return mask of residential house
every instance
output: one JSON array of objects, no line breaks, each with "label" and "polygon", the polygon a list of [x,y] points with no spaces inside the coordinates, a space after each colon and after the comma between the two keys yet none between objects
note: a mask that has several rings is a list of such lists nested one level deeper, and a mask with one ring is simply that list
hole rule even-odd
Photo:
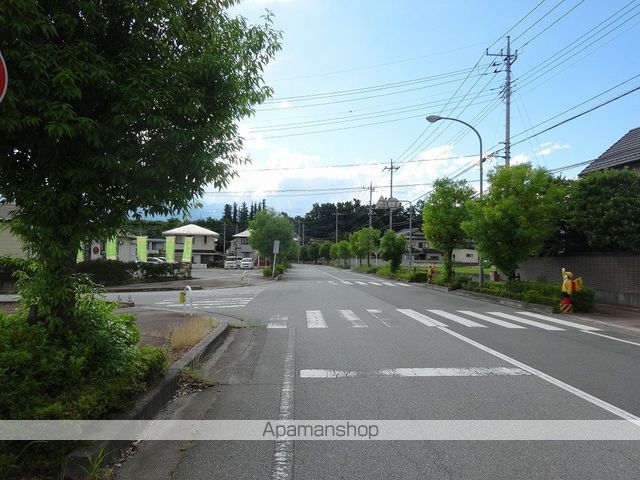
[{"label": "residential house", "polygon": [[631,130],[615,143],[601,155],[587,166],[583,171],[579,173],[579,176],[583,176],[591,172],[611,168],[618,169],[627,167],[640,172],[640,127]]},{"label": "residential house", "polygon": [[[414,255],[411,263],[420,265],[421,264],[433,263],[438,264],[442,262],[443,251],[432,247],[429,242],[425,237],[421,229],[415,228],[411,230],[411,235],[409,229],[400,230],[398,233],[406,237],[407,243],[403,257],[403,264],[409,264],[410,255]],[[463,264],[478,265],[478,253],[471,241],[464,245],[463,248],[457,248],[453,250],[453,259],[455,264]],[[411,244],[411,254],[410,251],[410,242]],[[411,237],[411,242],[408,241]]]},{"label": "residential house", "polygon": [[[260,252],[253,249],[249,242],[249,237],[251,233],[250,229],[245,230],[232,236],[232,239],[229,247],[226,252],[226,256],[235,256],[241,258],[252,258],[255,264],[261,255]],[[300,237],[294,233],[293,238],[298,245],[300,244]],[[268,252],[266,256],[270,256],[272,252]]]},{"label": "residential house", "polygon": [[220,255],[216,250],[216,245],[219,234],[215,232],[194,224],[189,224],[163,232],[163,236],[176,236],[175,247],[175,260],[181,262],[184,245],[184,241],[185,237],[193,237],[192,252],[192,264],[194,268],[206,268],[207,264],[214,261]]}]

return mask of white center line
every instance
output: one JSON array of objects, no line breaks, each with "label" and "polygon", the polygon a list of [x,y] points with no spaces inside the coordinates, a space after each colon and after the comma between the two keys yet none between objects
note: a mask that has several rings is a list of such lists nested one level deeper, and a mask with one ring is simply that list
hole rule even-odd
[{"label": "white center line", "polygon": [[317,310],[308,310],[306,312],[307,328],[328,328],[321,311]]},{"label": "white center line", "polygon": [[492,315],[501,317],[517,322],[522,323],[540,328],[544,330],[555,331],[563,331],[564,329],[534,321],[514,316],[506,313],[500,312],[486,312]]}]

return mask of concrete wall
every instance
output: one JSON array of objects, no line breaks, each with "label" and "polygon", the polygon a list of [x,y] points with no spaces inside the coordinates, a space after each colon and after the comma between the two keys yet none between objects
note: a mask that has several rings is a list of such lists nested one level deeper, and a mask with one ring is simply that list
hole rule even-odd
[{"label": "concrete wall", "polygon": [[594,289],[597,302],[636,307],[640,307],[640,254],[599,254],[562,257],[550,257],[532,258],[522,263],[519,272],[522,280],[544,280],[561,283],[561,271],[563,267],[572,272],[575,277],[582,277],[585,286]]}]

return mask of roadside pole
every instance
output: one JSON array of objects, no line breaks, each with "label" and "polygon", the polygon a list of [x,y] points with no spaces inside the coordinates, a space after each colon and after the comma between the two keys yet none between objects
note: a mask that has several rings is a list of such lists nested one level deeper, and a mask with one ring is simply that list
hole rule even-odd
[{"label": "roadside pole", "polygon": [[280,241],[278,240],[274,240],[273,248],[274,262],[273,260],[272,271],[272,278],[276,277],[275,276],[275,274],[277,259],[277,255],[279,252]]}]

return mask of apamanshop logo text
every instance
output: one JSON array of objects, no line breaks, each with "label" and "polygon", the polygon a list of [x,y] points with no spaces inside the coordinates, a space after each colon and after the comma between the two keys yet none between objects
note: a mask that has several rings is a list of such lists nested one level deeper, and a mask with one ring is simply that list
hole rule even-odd
[{"label": "apamanshop logo text", "polygon": [[349,439],[353,440],[374,439],[378,436],[379,430],[377,425],[369,423],[336,422],[326,421],[315,423],[301,423],[300,421],[290,422],[275,422],[267,421],[263,431],[263,437],[271,437],[278,440],[284,439],[291,440],[314,440]]}]

